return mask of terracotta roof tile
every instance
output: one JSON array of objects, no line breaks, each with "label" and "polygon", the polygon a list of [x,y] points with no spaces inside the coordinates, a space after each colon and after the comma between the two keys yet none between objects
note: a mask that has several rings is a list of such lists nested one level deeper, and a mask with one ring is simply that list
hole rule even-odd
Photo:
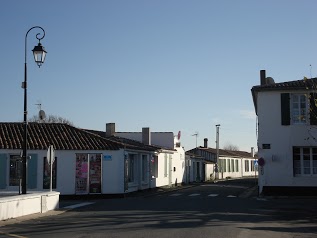
[{"label": "terracotta roof tile", "polygon": [[[225,157],[229,157],[246,158],[252,158],[251,153],[243,151],[235,151],[219,149],[219,156]],[[201,147],[201,146],[197,148],[197,150],[201,150],[206,151],[212,154],[217,154],[217,150],[214,148],[209,148]],[[195,153],[196,148],[193,149],[186,152],[192,153]]]},{"label": "terracotta roof tile", "polygon": [[[56,150],[117,150],[122,147],[122,145],[86,131],[63,123],[37,123],[28,123],[28,149],[33,150],[42,150],[47,149],[49,145],[54,145]],[[0,125],[0,149],[22,149],[24,128],[23,123],[18,123],[2,122]]]},{"label": "terracotta roof tile", "polygon": [[312,79],[307,79],[292,81],[277,83],[261,85],[256,86],[252,87],[252,91],[256,91],[254,92],[261,91],[271,91],[290,90],[302,90],[313,89],[317,89],[317,78],[310,78]]},{"label": "terracotta roof tile", "polygon": [[118,136],[112,136],[108,137],[106,136],[106,132],[102,131],[93,130],[89,130],[85,129],[87,131],[98,135],[102,137],[115,142],[122,143],[123,146],[130,149],[144,150],[149,151],[155,151],[161,149],[161,147],[153,145],[147,145],[141,142],[134,140],[125,138]]}]

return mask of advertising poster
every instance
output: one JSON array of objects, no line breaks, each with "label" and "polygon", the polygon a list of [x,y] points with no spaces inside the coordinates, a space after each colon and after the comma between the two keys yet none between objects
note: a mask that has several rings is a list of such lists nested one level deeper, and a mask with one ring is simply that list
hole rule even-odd
[{"label": "advertising poster", "polygon": [[89,193],[101,193],[101,165],[102,155],[100,154],[89,154]]},{"label": "advertising poster", "polygon": [[87,194],[88,192],[88,165],[89,167],[88,160],[88,154],[76,154],[76,188],[75,190],[76,194]]}]

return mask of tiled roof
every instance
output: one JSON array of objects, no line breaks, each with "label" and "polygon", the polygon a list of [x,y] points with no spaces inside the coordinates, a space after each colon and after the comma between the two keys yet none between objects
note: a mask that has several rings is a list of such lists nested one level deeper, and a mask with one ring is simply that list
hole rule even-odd
[{"label": "tiled roof", "polygon": [[269,91],[287,91],[292,90],[290,91],[307,90],[316,90],[317,88],[317,78],[311,78],[309,79],[305,78],[301,80],[292,81],[277,83],[266,84],[264,85],[253,86],[251,90],[254,105],[256,114],[257,114],[257,98],[258,92]]},{"label": "tiled roof", "polygon": [[260,85],[252,87],[252,91],[271,91],[290,90],[302,90],[313,89],[317,89],[317,78],[310,78],[312,79],[307,79],[292,81],[278,83],[274,83],[270,84]]},{"label": "tiled roof", "polygon": [[[219,149],[219,156],[224,157],[229,157],[246,158],[252,158],[251,153],[243,151],[235,151]],[[213,148],[198,147],[197,149],[199,150],[202,150],[216,155],[217,153],[217,149]],[[193,149],[187,152],[193,153],[196,149],[195,147],[194,149]]]},{"label": "tiled roof", "polygon": [[160,149],[162,148],[157,146],[151,145],[147,145],[138,141],[121,137],[117,136],[112,136],[108,137],[106,136],[106,132],[102,131],[92,130],[87,130],[86,128],[86,131],[96,134],[111,141],[118,142],[123,144],[125,148],[132,149],[142,150],[151,151],[155,151]]},{"label": "tiled roof", "polygon": [[[56,150],[117,150],[123,146],[119,143],[114,142],[101,137],[95,134],[90,133],[86,131],[66,124],[58,123],[28,123],[28,149],[33,150],[46,150],[52,144]],[[22,123],[16,123],[2,122],[0,125],[0,149],[22,149],[23,140],[24,124]]]}]

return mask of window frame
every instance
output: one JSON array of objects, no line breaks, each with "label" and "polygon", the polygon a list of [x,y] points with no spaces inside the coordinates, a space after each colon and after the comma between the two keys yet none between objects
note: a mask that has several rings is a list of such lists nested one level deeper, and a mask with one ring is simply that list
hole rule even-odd
[{"label": "window frame", "polygon": [[136,154],[129,153],[128,156],[128,172],[127,170],[128,174],[127,179],[128,179],[128,183],[135,183],[136,181],[136,162],[137,162],[136,158]]},{"label": "window frame", "polygon": [[[308,110],[309,106],[308,104],[307,95],[303,93],[291,93],[290,96],[290,112],[291,124],[294,125],[303,125],[307,124],[308,120]],[[304,97],[304,105],[302,101],[302,100]],[[304,106],[304,107],[301,106],[305,105]],[[294,99],[297,98],[296,100]]]},{"label": "window frame", "polygon": [[293,176],[296,177],[317,177],[317,147],[306,147],[294,146],[292,150],[293,170]]}]

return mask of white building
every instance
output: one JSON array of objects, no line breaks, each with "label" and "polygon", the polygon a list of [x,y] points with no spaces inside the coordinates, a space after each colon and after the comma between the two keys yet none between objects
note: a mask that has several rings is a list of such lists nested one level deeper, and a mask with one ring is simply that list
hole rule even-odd
[{"label": "white building", "polygon": [[180,133],[175,137],[173,132],[151,132],[150,128],[146,127],[142,128],[142,132],[116,132],[115,127],[115,123],[107,123],[106,128],[106,133],[104,134],[107,138],[111,138],[111,136],[125,138],[132,140],[141,142],[146,145],[151,145],[159,148],[156,152],[156,156],[152,162],[158,164],[155,167],[155,173],[152,174],[151,187],[174,186],[185,182],[185,151],[180,142]]},{"label": "white building", "polygon": [[188,169],[191,173],[190,178],[190,182],[199,181],[203,181],[219,179],[238,178],[254,176],[257,176],[256,165],[255,167],[256,159],[254,156],[254,151],[251,147],[251,153],[242,151],[234,151],[219,149],[218,174],[216,170],[217,158],[217,149],[211,148],[208,147],[208,141],[206,137],[204,140],[204,146],[200,146],[186,152],[187,157],[189,161],[187,164],[193,167]]},{"label": "white building", "polygon": [[317,82],[317,78],[299,80],[280,83],[275,83],[271,77],[267,78],[265,70],[261,70],[260,75],[261,84],[252,88],[252,93],[255,109],[258,119],[258,154],[260,167],[259,168],[259,192],[264,194],[279,193],[286,194],[287,192],[300,194],[311,192],[316,193],[317,181],[317,106],[316,88]]},{"label": "white building", "polygon": [[[27,167],[27,188],[28,192],[37,191],[49,190],[50,186],[50,171],[48,163],[46,159],[48,146],[53,145],[55,149],[55,160],[53,164],[53,190],[59,191],[63,195],[109,194],[118,195],[126,193],[149,188],[153,186],[152,178],[157,172],[157,155],[163,151],[160,148],[138,142],[120,138],[116,138],[111,140],[75,127],[59,123],[28,123],[28,155],[29,157]],[[19,191],[20,180],[22,177],[22,165],[20,156],[22,148],[23,123],[0,123],[0,191]]]}]

